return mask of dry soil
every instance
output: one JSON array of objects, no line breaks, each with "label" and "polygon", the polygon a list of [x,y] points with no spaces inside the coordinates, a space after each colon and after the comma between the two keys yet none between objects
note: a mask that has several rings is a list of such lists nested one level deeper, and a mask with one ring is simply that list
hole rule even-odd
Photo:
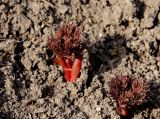
[{"label": "dry soil", "polygon": [[[137,78],[142,78],[150,84],[150,94],[151,100],[147,105],[143,105],[135,110],[133,114],[127,118],[136,119],[160,119],[160,0],[0,0],[0,119],[8,118],[9,119],[118,119],[122,118],[115,112],[115,104],[109,94],[108,81],[117,74],[128,75]],[[83,37],[86,42],[86,48],[84,51],[81,73],[78,79],[73,83],[64,82],[62,68],[52,62],[52,57],[54,54],[47,48],[47,37],[54,33],[56,28],[60,25],[73,22],[81,28]]]}]

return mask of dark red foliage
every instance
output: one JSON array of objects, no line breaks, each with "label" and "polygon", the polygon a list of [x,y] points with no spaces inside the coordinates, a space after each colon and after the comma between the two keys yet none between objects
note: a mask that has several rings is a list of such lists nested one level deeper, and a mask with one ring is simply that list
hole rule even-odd
[{"label": "dark red foliage", "polygon": [[108,84],[110,88],[110,93],[113,98],[116,102],[117,103],[116,108],[117,113],[123,116],[127,116],[129,110],[136,107],[137,106],[142,104],[143,103],[147,102],[148,97],[147,96],[148,89],[149,87],[146,81],[142,79],[134,79],[134,80],[129,78],[128,76],[123,76],[119,75],[114,78],[112,78],[110,82]]},{"label": "dark red foliage", "polygon": [[64,78],[68,81],[73,82],[78,76],[81,68],[82,56],[82,43],[80,35],[80,29],[74,25],[72,24],[69,24],[65,25],[61,26],[63,27],[59,27],[55,33],[55,36],[52,38],[48,38],[48,46],[50,50],[52,50],[55,55],[54,63],[56,63],[61,66],[62,66],[64,74]]},{"label": "dark red foliage", "polygon": [[65,25],[61,26],[63,27],[59,27],[55,33],[55,36],[53,38],[49,38],[48,40],[48,44],[49,48],[50,49],[57,55],[64,57],[70,57],[72,54],[74,57],[75,53],[76,53],[80,54],[81,52],[82,46],[81,46],[80,29],[74,25],[72,24],[69,24]]}]

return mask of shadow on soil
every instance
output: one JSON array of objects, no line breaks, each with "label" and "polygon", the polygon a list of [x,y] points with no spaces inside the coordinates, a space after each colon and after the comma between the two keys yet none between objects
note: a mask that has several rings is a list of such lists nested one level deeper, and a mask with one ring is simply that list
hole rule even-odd
[{"label": "shadow on soil", "polygon": [[5,101],[6,103],[7,100],[7,95],[5,93],[5,75],[0,69],[0,107],[2,107]]},{"label": "shadow on soil", "polygon": [[0,119],[16,119],[12,117],[12,113],[10,112],[0,112]]},{"label": "shadow on soil", "polygon": [[19,42],[14,44],[15,45],[14,54],[14,61],[15,61],[13,65],[13,71],[15,78],[15,80],[13,80],[13,85],[12,87],[15,91],[15,93],[17,97],[17,101],[21,101],[24,97],[25,95],[22,96],[22,90],[24,94],[25,93],[27,92],[23,89],[26,88],[27,90],[30,86],[31,82],[29,78],[24,72],[25,72],[25,68],[22,62],[21,63],[21,59],[23,55],[24,51],[23,42]]},{"label": "shadow on soil", "polygon": [[120,63],[122,58],[127,54],[126,45],[126,38],[124,36],[118,35],[114,35],[116,36],[107,36],[101,39],[97,42],[88,48],[89,52],[89,60],[91,64],[91,65],[88,72],[88,80],[86,82],[86,87],[89,87],[91,83],[93,78],[95,75],[99,75],[111,69],[116,68],[119,63]]},{"label": "shadow on soil", "polygon": [[146,7],[146,5],[144,4],[145,3],[139,0],[135,0],[131,2],[135,5],[136,9],[135,16],[136,17],[139,19],[140,19],[144,18],[144,14]]}]

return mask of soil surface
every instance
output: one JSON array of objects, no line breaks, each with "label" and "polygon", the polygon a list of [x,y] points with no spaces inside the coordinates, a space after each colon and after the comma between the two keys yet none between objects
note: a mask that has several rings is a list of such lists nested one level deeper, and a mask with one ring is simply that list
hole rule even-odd
[{"label": "soil surface", "polygon": [[[142,78],[150,84],[150,94],[151,99],[149,103],[141,106],[134,111],[128,118],[133,119],[160,119],[160,0],[0,0],[0,119],[8,118],[9,119],[118,119],[122,118],[115,112],[115,104],[109,93],[108,80],[118,74],[128,75],[137,78]],[[52,62],[52,57],[55,55],[48,49],[47,42],[48,36],[54,33],[56,28],[60,25],[73,22],[81,28],[83,37],[86,41],[86,49],[84,52],[81,73],[75,83],[66,83],[63,76],[62,68]]]}]

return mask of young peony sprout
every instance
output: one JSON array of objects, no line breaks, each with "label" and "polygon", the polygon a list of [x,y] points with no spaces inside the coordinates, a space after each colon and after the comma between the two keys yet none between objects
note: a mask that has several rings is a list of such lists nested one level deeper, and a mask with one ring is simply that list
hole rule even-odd
[{"label": "young peony sprout", "polygon": [[126,116],[128,115],[128,111],[131,109],[136,107],[137,106],[142,104],[143,103],[147,102],[148,97],[147,94],[149,87],[146,81],[142,79],[135,79],[133,80],[131,79],[127,76],[123,76],[119,75],[121,76],[116,76],[116,77],[111,79],[111,80],[108,84],[110,88],[110,93],[112,97],[116,102],[116,110],[119,115]]},{"label": "young peony sprout", "polygon": [[52,38],[48,38],[48,46],[50,50],[52,50],[55,55],[54,62],[61,66],[62,66],[64,74],[65,80],[71,82],[75,81],[78,76],[80,72],[82,59],[82,50],[83,50],[82,46],[82,42],[80,36],[80,29],[74,25],[72,24],[68,24],[66,25],[61,26],[63,27],[59,27],[55,33],[55,36]]}]

